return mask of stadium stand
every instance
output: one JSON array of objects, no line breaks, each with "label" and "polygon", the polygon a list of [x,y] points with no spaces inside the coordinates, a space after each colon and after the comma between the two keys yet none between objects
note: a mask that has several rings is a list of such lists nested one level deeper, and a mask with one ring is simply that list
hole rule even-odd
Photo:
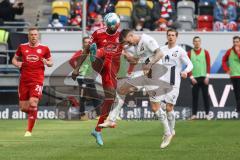
[{"label": "stadium stand", "polygon": [[195,6],[194,2],[190,1],[180,1],[179,3],[178,1],[177,8],[177,21],[178,21],[180,25],[180,29],[179,27],[178,30],[183,31],[192,31],[194,28],[194,21],[195,15],[194,17],[195,10]]},{"label": "stadium stand", "polygon": [[200,31],[212,31],[213,29],[213,16],[207,15],[199,15],[197,21],[197,30]]},{"label": "stadium stand", "polygon": [[118,1],[118,2],[115,7],[115,10],[117,14],[131,17],[133,8],[133,5],[131,1]]},{"label": "stadium stand", "polygon": [[52,13],[58,13],[58,14],[63,16],[70,17],[70,10],[71,10],[70,6],[70,2],[68,1],[63,1],[59,0],[61,1],[54,1],[52,4]]}]

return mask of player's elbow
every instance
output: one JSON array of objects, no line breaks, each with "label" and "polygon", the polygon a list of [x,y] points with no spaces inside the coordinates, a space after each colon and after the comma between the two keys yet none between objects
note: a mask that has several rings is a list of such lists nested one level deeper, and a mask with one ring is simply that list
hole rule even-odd
[{"label": "player's elbow", "polygon": [[17,61],[16,57],[13,57],[12,62],[13,65],[16,66],[17,66]]}]

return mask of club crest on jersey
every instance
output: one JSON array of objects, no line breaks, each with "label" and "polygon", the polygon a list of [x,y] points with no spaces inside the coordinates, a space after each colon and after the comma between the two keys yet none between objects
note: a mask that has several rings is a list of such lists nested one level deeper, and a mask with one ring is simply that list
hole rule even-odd
[{"label": "club crest on jersey", "polygon": [[175,51],[172,55],[173,57],[177,57],[178,53],[178,51]]},{"label": "club crest on jersey", "polygon": [[40,54],[42,53],[42,50],[41,49],[37,49],[37,53]]},{"label": "club crest on jersey", "polygon": [[143,45],[142,47],[141,45],[140,51],[143,51],[144,49]]},{"label": "club crest on jersey", "polygon": [[25,50],[26,53],[30,52],[28,51],[30,50]]}]

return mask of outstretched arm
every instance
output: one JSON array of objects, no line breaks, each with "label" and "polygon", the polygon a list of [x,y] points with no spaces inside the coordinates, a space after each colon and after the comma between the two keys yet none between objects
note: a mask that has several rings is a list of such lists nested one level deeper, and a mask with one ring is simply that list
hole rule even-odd
[{"label": "outstretched arm", "polygon": [[72,79],[75,80],[76,80],[76,78],[79,74],[79,70],[82,64],[85,60],[87,57],[89,53],[89,49],[90,45],[86,46],[88,47],[85,47],[82,53],[82,55],[77,58],[77,62],[76,66],[73,71],[72,74]]},{"label": "outstretched arm", "polygon": [[127,52],[128,51],[123,50],[122,54],[127,61],[132,64],[137,64],[139,59],[138,57],[135,57]]},{"label": "outstretched arm", "polygon": [[162,51],[158,48],[154,51],[154,55],[155,56],[151,57],[151,61],[150,58],[148,62],[145,62],[144,66],[143,64],[143,70],[145,74],[149,74],[148,73],[150,70],[152,66],[153,65],[158,62],[161,58],[163,58],[164,55]]}]

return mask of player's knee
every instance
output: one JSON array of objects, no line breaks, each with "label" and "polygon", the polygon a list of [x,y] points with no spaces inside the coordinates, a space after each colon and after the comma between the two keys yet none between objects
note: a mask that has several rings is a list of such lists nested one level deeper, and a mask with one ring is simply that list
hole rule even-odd
[{"label": "player's knee", "polygon": [[23,112],[27,113],[28,111],[28,109],[23,107],[20,107],[20,110]]},{"label": "player's knee", "polygon": [[167,113],[168,112],[174,111],[173,110],[174,105],[169,103],[167,103],[166,106]]},{"label": "player's knee", "polygon": [[29,104],[32,106],[37,106],[39,101],[39,99],[34,97],[32,97],[31,99],[30,97]]},{"label": "player's knee", "polygon": [[160,104],[156,102],[151,102],[152,111],[155,112],[157,112],[159,110],[160,106]]},{"label": "player's knee", "polygon": [[126,91],[125,90],[120,88],[118,91],[118,94],[121,95],[125,95]]}]

